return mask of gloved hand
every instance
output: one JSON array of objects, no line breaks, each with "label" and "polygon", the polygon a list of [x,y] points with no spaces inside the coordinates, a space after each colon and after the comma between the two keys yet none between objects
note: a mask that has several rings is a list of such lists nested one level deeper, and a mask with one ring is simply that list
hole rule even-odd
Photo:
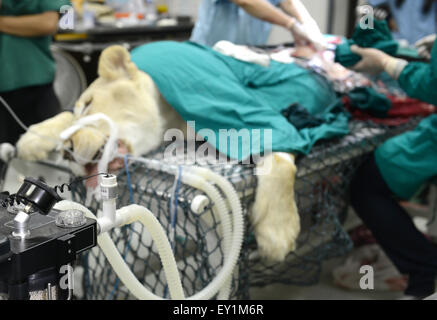
[{"label": "gloved hand", "polygon": [[431,52],[437,36],[436,34],[432,34],[423,38],[417,42],[416,42],[415,46],[418,50],[419,55],[427,59],[431,59]]},{"label": "gloved hand", "polygon": [[327,46],[327,43],[317,23],[314,19],[310,18],[312,19],[307,20],[303,23],[304,27],[308,34],[310,38],[312,44],[316,49],[317,51],[321,51],[326,50]]},{"label": "gloved hand", "polygon": [[361,48],[355,45],[351,47],[351,51],[356,54],[361,56],[363,59],[351,68],[356,71],[365,73],[376,74],[380,73],[384,71],[388,73],[391,77],[397,80],[405,67],[408,63],[406,60],[394,58],[380,50],[371,48]]},{"label": "gloved hand", "polygon": [[381,6],[374,8],[374,15],[376,19],[381,20],[386,20],[388,17],[390,13],[389,12],[389,8],[388,8],[385,6]]},{"label": "gloved hand", "polygon": [[290,22],[287,27],[291,32],[297,46],[313,45],[317,51],[322,51],[326,49],[326,44],[320,31],[316,24],[316,29],[313,24],[307,23],[306,25],[301,23],[295,18],[290,18]]}]

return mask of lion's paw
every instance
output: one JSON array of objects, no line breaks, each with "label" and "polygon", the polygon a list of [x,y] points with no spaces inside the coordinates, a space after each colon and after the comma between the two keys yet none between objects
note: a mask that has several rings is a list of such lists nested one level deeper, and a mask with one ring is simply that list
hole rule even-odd
[{"label": "lion's paw", "polygon": [[251,219],[254,229],[260,255],[268,260],[278,262],[283,261],[288,254],[296,249],[296,241],[300,231],[300,219],[294,197],[294,185],[296,172],[297,170],[294,161],[294,157],[289,154],[274,153],[265,158],[264,162],[271,161],[271,169],[269,173],[258,177],[258,185],[255,202],[252,212]]},{"label": "lion's paw", "polygon": [[68,112],[64,112],[56,116],[36,125],[32,125],[29,129],[29,131],[22,135],[16,145],[18,157],[24,160],[33,161],[44,160],[48,158],[50,152],[54,150],[60,141],[59,134],[71,125],[74,119],[73,113]]}]

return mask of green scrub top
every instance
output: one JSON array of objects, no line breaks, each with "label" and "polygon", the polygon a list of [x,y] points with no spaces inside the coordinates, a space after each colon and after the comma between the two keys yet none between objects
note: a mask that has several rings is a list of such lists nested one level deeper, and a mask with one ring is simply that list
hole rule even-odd
[{"label": "green scrub top", "polygon": [[[435,114],[422,121],[415,130],[406,133],[389,140],[375,151],[375,159],[383,177],[390,189],[399,197],[403,199],[410,199],[420,188],[425,183],[437,176],[437,115]],[[432,104],[437,105],[437,46],[435,43],[430,64],[422,63],[410,63],[406,66],[401,75],[399,81],[400,85],[407,93],[410,96]]]},{"label": "green scrub top", "polygon": [[[54,81],[55,73],[55,62],[50,52],[51,36],[33,37],[20,37],[7,34],[0,32],[0,92],[7,92],[25,87],[48,84]],[[38,14],[49,11],[53,11],[60,12],[61,7],[71,3],[67,0],[2,0],[0,6],[0,15],[5,16],[16,16]]]}]

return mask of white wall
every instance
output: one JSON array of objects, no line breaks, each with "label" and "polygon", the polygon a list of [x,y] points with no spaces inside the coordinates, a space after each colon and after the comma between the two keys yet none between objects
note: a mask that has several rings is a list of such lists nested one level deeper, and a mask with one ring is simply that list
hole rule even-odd
[{"label": "white wall", "polygon": [[155,2],[158,4],[167,4],[169,7],[170,14],[172,14],[176,12],[180,15],[189,15],[196,19],[198,11],[198,9],[202,0],[156,0]]},{"label": "white wall", "polygon": [[334,24],[333,33],[338,35],[342,35],[346,36],[347,35],[347,31],[349,14],[349,8],[351,4],[350,0],[335,0],[335,9]]}]

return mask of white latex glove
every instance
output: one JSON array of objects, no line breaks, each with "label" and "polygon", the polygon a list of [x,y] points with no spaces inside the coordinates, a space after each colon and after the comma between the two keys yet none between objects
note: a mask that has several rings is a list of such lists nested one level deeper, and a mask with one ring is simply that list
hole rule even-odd
[{"label": "white latex glove", "polygon": [[352,52],[361,56],[363,59],[351,68],[356,71],[365,73],[376,74],[380,73],[384,71],[388,73],[391,77],[397,80],[405,67],[408,63],[406,60],[394,58],[383,52],[377,49],[369,48],[361,48],[357,46],[351,46],[351,50]]},{"label": "white latex glove", "polygon": [[425,58],[430,60],[431,58],[431,52],[437,36],[436,34],[432,34],[423,38],[417,42],[416,42],[415,46],[418,50],[419,55]]},{"label": "white latex glove", "polygon": [[318,51],[321,51],[326,50],[327,46],[326,40],[325,40],[321,31],[317,23],[314,19],[310,19],[304,22],[304,27],[308,34],[311,41],[311,42]]},{"label": "white latex glove", "polygon": [[322,51],[326,48],[326,44],[321,33],[316,24],[315,25],[311,23],[305,24],[300,23],[297,19],[291,17],[288,27],[292,34],[294,39],[297,46],[313,45],[318,51]]},{"label": "white latex glove", "polygon": [[294,11],[297,16],[293,14],[291,15],[299,18],[305,30],[307,41],[315,47],[319,51],[325,50],[327,46],[326,42],[323,36],[317,23],[311,15],[301,0],[290,0],[291,7]]}]

